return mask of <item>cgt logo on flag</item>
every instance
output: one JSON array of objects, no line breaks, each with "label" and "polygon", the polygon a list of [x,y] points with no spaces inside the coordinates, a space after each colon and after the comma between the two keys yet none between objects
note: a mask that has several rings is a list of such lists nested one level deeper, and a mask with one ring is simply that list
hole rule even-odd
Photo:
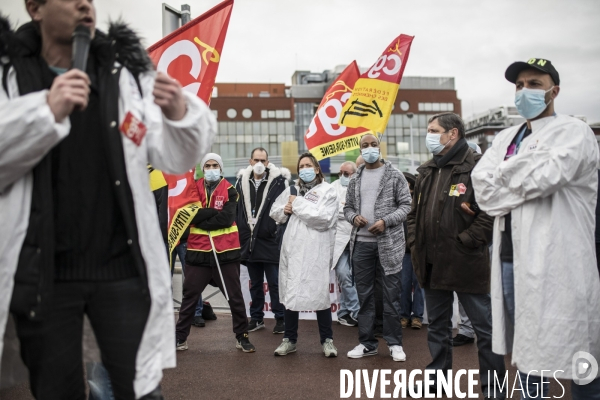
[{"label": "cgt logo on flag", "polygon": [[339,124],[354,128],[361,127],[380,133],[384,132],[396,98],[403,72],[408,58],[413,37],[402,34],[393,41],[370,69],[357,80],[353,90],[352,96],[345,105],[342,111]]},{"label": "cgt logo on flag", "polygon": [[198,96],[205,102],[209,103],[217,72],[233,5],[233,0],[226,0],[204,14],[185,25],[150,47],[148,52],[158,71],[167,73],[181,83],[184,90]]},{"label": "cgt logo on flag", "polygon": [[325,94],[314,117],[305,134],[305,141],[308,149],[319,161],[343,152],[359,148],[359,137],[368,130],[363,128],[350,128],[338,124],[343,106],[352,95],[352,89],[360,75],[358,66],[354,60],[344,70],[337,79],[329,88]]}]

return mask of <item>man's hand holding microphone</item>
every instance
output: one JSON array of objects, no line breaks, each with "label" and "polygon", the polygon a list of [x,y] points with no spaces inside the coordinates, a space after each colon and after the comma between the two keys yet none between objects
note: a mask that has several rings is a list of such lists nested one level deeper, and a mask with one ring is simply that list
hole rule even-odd
[{"label": "man's hand holding microphone", "polygon": [[[78,25],[73,34],[72,67],[69,71],[55,78],[48,94],[47,102],[55,118],[55,122],[60,122],[75,110],[85,110],[88,103],[91,81],[85,72],[86,68],[91,36],[89,28],[84,25]],[[166,118],[175,121],[180,120],[185,116],[187,108],[181,84],[164,73],[157,72],[153,91],[154,101],[161,109]]]}]

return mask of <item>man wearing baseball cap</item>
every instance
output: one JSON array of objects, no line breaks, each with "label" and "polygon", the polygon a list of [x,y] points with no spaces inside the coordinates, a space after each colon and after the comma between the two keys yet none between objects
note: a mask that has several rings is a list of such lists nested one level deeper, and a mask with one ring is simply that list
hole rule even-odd
[{"label": "man wearing baseball cap", "polygon": [[559,74],[549,59],[532,58],[525,62],[515,62],[506,69],[505,78],[516,86],[515,104],[519,113],[526,119],[526,123],[506,129],[499,133],[472,173],[472,178],[479,207],[490,215],[495,217],[491,287],[493,330],[493,351],[500,354],[512,353],[512,363],[518,368],[522,384],[522,398],[541,398],[547,396],[550,381],[557,379],[572,379],[571,399],[600,399],[600,382],[597,362],[600,358],[600,282],[595,262],[594,219],[598,183],[599,151],[595,136],[587,124],[578,119],[556,113],[554,103],[560,91]]}]

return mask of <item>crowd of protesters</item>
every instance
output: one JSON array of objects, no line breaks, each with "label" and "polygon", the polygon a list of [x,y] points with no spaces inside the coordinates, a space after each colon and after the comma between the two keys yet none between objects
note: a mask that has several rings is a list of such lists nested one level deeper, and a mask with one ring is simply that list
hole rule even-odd
[{"label": "crowd of protesters", "polygon": [[[330,184],[312,153],[299,155],[295,181],[286,170],[270,163],[266,149],[254,148],[235,185],[224,178],[222,157],[208,151],[216,133],[216,119],[205,104],[163,73],[155,73],[135,34],[122,24],[111,26],[108,35],[91,28],[93,39],[86,71],[70,70],[73,27],[80,22],[96,27],[93,3],[27,0],[26,7],[33,20],[12,33],[6,20],[0,23],[0,201],[0,340],[10,314],[20,341],[22,359],[28,369],[31,391],[36,398],[80,399],[85,397],[82,335],[84,316],[90,319],[103,359],[87,366],[90,389],[120,399],[163,399],[160,387],[163,368],[175,367],[176,351],[187,350],[191,325],[206,327],[205,319],[216,318],[200,295],[209,283],[220,288],[230,305],[236,347],[246,353],[256,352],[249,333],[265,329],[263,284],[266,277],[274,317],[273,334],[284,334],[281,343],[273,343],[275,357],[297,352],[299,314],[303,311],[315,311],[323,356],[338,357],[338,348],[334,345],[329,285],[332,268],[340,286],[337,323],[355,330],[359,344],[337,343],[351,359],[378,355],[380,336],[394,361],[401,362],[414,355],[402,346],[402,328],[421,329],[427,316],[427,341],[432,360],[425,368],[446,375],[452,368],[452,347],[477,342],[480,376],[505,374],[504,355],[510,353],[523,383],[522,398],[542,398],[548,394],[548,383],[531,371],[556,371],[555,378],[572,379],[572,399],[600,399],[600,378],[580,382],[574,356],[583,352],[600,361],[600,281],[596,251],[600,240],[595,228],[600,157],[594,133],[583,121],[554,112],[554,100],[560,92],[560,76],[549,60],[535,58],[509,65],[504,77],[516,86],[515,106],[526,122],[500,132],[484,154],[466,140],[462,118],[450,112],[430,116],[425,144],[433,157],[413,174],[401,172],[382,157],[379,134],[366,132],[360,139],[360,158],[340,165],[338,179]],[[200,159],[202,177],[195,182],[201,206],[171,254],[167,254],[166,189],[155,192],[155,203],[148,188],[147,164],[174,175],[186,171]],[[167,255],[180,260],[184,277],[182,305],[174,326]],[[240,283],[240,265],[248,267],[252,303],[248,317]],[[481,379],[483,397],[505,399],[507,389]],[[453,298],[460,300],[461,330],[452,338]],[[144,136],[133,139],[121,133],[125,118]]]}]

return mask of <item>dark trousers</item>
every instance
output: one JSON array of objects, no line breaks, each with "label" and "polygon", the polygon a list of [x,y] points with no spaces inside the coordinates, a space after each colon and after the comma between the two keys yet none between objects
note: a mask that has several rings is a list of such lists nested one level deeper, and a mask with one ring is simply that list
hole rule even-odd
[{"label": "dark trousers", "polygon": [[[321,344],[323,344],[327,338],[333,339],[331,308],[316,311]],[[286,310],[284,319],[285,329],[284,338],[288,338],[291,342],[296,343],[298,338],[299,311]]]},{"label": "dark trousers", "polygon": [[[201,294],[212,279],[218,286],[222,293],[225,293],[219,272],[216,266],[212,267],[186,265],[186,273],[183,288],[183,298],[180,310],[179,317],[176,327],[176,337],[178,341],[185,341],[189,335],[194,316],[197,303]],[[221,264],[221,269],[227,290],[232,317],[233,327],[233,331],[237,337],[247,332],[248,325],[245,305],[241,289],[240,276],[240,262]]]},{"label": "dark trousers", "polygon": [[375,302],[375,332],[383,332],[383,278],[383,270],[376,270],[375,292],[374,290]]},{"label": "dark trousers", "polygon": [[265,296],[263,288],[265,275],[267,280],[270,294],[272,312],[274,313],[276,319],[283,319],[285,309],[279,300],[279,290],[278,285],[279,269],[279,265],[275,263],[247,262],[246,265],[248,270],[251,283],[250,291],[252,302],[250,309],[250,315],[253,320],[262,321],[264,316],[264,310]]},{"label": "dark trousers", "polygon": [[[452,354],[453,348],[450,342],[452,335],[452,322],[454,291],[430,289],[424,288],[429,325],[428,330],[428,345],[433,361],[425,368],[429,369],[446,371],[452,369]],[[465,311],[471,322],[477,338],[479,365],[479,377],[493,376],[493,370],[500,377],[505,376],[504,356],[492,353],[492,339],[491,300],[489,294],[477,294],[457,292],[458,297]],[[487,379],[481,378],[481,386],[484,397],[504,398],[504,393],[500,396],[501,390],[497,387],[495,397],[493,388],[487,388]],[[487,389],[492,390],[489,394]]]},{"label": "dark trousers", "polygon": [[401,309],[401,272],[386,275],[380,262],[377,242],[364,242],[356,241],[353,250],[353,266],[356,286],[360,304],[360,309],[358,314],[359,334],[359,342],[370,350],[377,349],[378,341],[374,335],[374,328],[376,316],[376,307],[375,288],[377,271],[380,271],[381,279],[383,303],[383,337],[389,346],[402,345],[402,331],[400,319]]},{"label": "dark trousers", "polygon": [[21,355],[29,370],[31,391],[37,399],[56,399],[65,400],[86,399],[82,357],[82,342],[84,314],[88,316],[101,352],[102,361],[109,375],[114,396],[118,399],[135,399],[133,382],[136,374],[136,357],[150,308],[150,300],[142,292],[144,288],[140,278],[131,278],[123,280],[104,282],[56,282],[46,316],[42,322],[33,322],[24,317],[15,317],[17,324],[17,330],[21,344]]}]

